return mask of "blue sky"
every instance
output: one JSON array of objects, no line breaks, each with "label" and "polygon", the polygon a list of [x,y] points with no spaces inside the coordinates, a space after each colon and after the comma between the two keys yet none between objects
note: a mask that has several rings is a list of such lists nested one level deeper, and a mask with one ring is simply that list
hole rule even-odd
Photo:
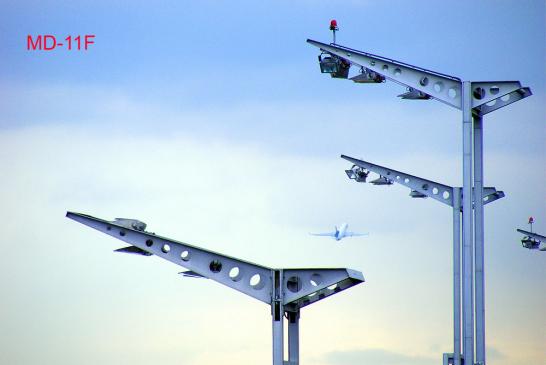
[{"label": "blue sky", "polygon": [[[451,344],[451,211],[431,201],[408,199],[404,187],[380,189],[348,182],[343,171],[348,166],[338,155],[344,153],[454,186],[461,184],[461,113],[441,103],[402,101],[395,97],[405,90],[392,83],[364,86],[319,74],[316,49],[305,42],[307,38],[330,42],[329,20],[339,20],[338,43],[469,80],[521,80],[535,95],[485,116],[485,182],[506,192],[507,197],[486,207],[486,247],[487,331],[490,360],[501,365],[543,362],[543,327],[545,255],[522,249],[515,228],[524,228],[528,215],[535,215],[537,231],[546,232],[545,143],[546,46],[544,1],[461,1],[454,3],[431,1],[360,1],[330,2],[305,0],[298,2],[202,1],[198,2],[8,1],[0,4],[0,162],[3,167],[0,218],[5,224],[4,256],[0,260],[0,289],[6,294],[0,319],[0,362],[14,364],[122,364],[208,364],[220,360],[227,365],[270,362],[270,309],[215,284],[180,279],[177,268],[158,259],[142,260],[112,254],[118,243],[63,218],[66,210],[80,211],[109,219],[119,216],[140,218],[158,233],[269,266],[290,267],[310,266],[349,267],[362,271],[368,282],[305,310],[302,317],[302,364],[342,365],[367,361],[389,364],[438,363]],[[89,51],[30,52],[25,49],[27,34],[97,35]],[[355,231],[370,231],[370,237],[345,241],[342,245],[308,236],[306,232],[327,230],[344,221]]]}]

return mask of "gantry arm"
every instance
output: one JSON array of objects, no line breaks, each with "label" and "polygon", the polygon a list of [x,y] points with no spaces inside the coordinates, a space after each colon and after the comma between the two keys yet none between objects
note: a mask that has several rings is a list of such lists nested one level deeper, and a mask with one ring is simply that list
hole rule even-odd
[{"label": "gantry arm", "polygon": [[286,309],[291,310],[298,309],[303,307],[365,281],[362,273],[354,270],[346,269],[285,269],[283,272],[285,290],[283,300]]},{"label": "gantry arm", "polygon": [[[502,96],[500,91],[495,93],[496,98],[486,101],[474,107],[473,112],[480,116],[487,114],[515,102],[532,95],[531,89],[527,87],[523,87],[513,90],[516,85],[512,85],[512,87],[505,87],[504,86]],[[484,87],[478,83],[472,83],[474,91],[477,87]],[[479,89],[476,94],[479,95]]]},{"label": "gantry arm", "polygon": [[[423,196],[429,197],[445,204],[453,207],[453,194],[454,188],[446,185],[412,175],[368,162],[343,155],[341,157],[357,166],[375,173],[393,182],[401,184],[417,192]],[[484,187],[483,194],[484,204],[488,204],[505,196],[503,191],[498,191],[493,187]]]},{"label": "gantry arm", "polygon": [[[327,52],[343,59],[354,65],[362,67],[364,72],[370,70],[383,77],[407,87],[410,91],[399,96],[408,99],[427,99],[431,97],[458,109],[462,109],[462,83],[459,78],[429,70],[380,56],[353,49],[335,44],[327,44],[308,39],[307,42]],[[521,86],[520,81],[484,81],[484,82],[471,82],[471,107],[476,115],[484,115],[519,100],[532,95],[530,88]]]},{"label": "gantry arm", "polygon": [[539,234],[524,230],[520,229],[517,229],[517,233],[518,232],[541,241],[546,241],[546,236],[541,235]]},{"label": "gantry arm", "polygon": [[198,275],[208,278],[268,304],[271,302],[271,268],[244,261],[208,250],[143,231],[138,230],[80,213],[67,212],[67,217],[125,242],[141,250],[165,259],[185,268]]},{"label": "gantry arm", "polygon": [[307,42],[327,52],[342,58],[353,64],[360,66],[373,71],[392,81],[421,92],[458,109],[462,109],[462,100],[461,96],[462,84],[460,79],[452,76],[443,74],[372,54],[337,45],[331,45],[308,39]]},{"label": "gantry arm", "polygon": [[453,188],[449,186],[424,179],[408,174],[364,161],[347,156],[341,155],[342,158],[362,168],[366,169],[382,176],[392,181],[403,185],[426,196],[434,199],[450,206],[453,206]]}]

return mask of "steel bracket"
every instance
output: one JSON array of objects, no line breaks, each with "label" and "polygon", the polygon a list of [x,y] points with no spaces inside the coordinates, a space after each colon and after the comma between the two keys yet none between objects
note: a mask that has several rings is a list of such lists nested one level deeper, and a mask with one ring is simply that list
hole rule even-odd
[{"label": "steel bracket", "polygon": [[474,107],[473,112],[480,116],[487,114],[510,104],[532,95],[531,89],[527,87],[523,87],[499,97],[495,98],[488,102],[480,105],[476,107]]},{"label": "steel bracket", "polygon": [[522,89],[520,81],[487,81],[485,82],[471,82],[472,105],[471,106],[473,109],[485,104],[490,103],[497,99],[509,98],[508,95]]}]

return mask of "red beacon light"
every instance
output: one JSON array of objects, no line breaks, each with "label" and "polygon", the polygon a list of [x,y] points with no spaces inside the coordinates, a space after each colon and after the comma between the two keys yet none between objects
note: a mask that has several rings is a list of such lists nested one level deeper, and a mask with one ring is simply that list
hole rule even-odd
[{"label": "red beacon light", "polygon": [[333,33],[333,44],[337,43],[336,42],[336,34],[335,34],[339,29],[337,23],[337,22],[334,18],[330,23],[330,28],[329,28]]}]

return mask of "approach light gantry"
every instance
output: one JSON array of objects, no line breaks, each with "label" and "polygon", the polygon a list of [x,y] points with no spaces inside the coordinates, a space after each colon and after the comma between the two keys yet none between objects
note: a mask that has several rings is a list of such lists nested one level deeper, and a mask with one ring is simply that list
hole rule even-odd
[{"label": "approach light gantry", "polygon": [[[453,364],[460,361],[464,358],[461,354],[461,288],[460,267],[461,263],[460,256],[461,245],[460,238],[460,217],[462,209],[461,203],[462,199],[462,189],[459,187],[453,187],[422,178],[389,168],[358,159],[343,155],[340,157],[354,164],[352,168],[345,171],[348,177],[358,182],[366,182],[355,179],[356,171],[366,171],[368,176],[370,172],[377,174],[379,178],[369,182],[374,185],[391,185],[395,182],[409,188],[410,192],[409,196],[413,198],[425,198],[429,197],[453,208],[453,342],[454,352],[450,354],[444,354],[444,364]],[[485,187],[483,194],[483,203],[487,204],[504,197],[505,195],[503,191],[498,191],[493,187]]]},{"label": "approach light gantry", "polygon": [[[342,268],[275,269],[245,261],[164,237],[145,231],[146,224],[137,220],[119,218],[114,221],[109,221],[79,213],[67,212],[67,217],[131,245],[114,251],[150,256],[154,255],[188,269],[188,271],[183,272],[184,276],[207,278],[250,296],[271,306],[272,328],[273,365],[299,365],[299,327],[300,309],[365,281],[361,272]],[[288,361],[284,361],[284,319],[285,315],[288,323]]]},{"label": "approach light gantry", "polygon": [[[406,87],[407,92],[398,96],[404,99],[425,100],[434,99],[462,111],[463,149],[463,163],[462,206],[467,208],[462,210],[462,233],[463,253],[462,257],[463,277],[463,349],[465,361],[469,365],[476,363],[480,365],[486,365],[485,326],[484,231],[483,200],[483,116],[491,112],[532,95],[530,88],[521,86],[520,81],[463,81],[456,77],[336,44],[328,44],[308,39],[308,43],[319,48],[324,55],[330,55],[357,67],[361,74],[375,74]],[[411,196],[421,197],[421,193],[417,190]],[[462,365],[457,358],[454,365]]]}]

